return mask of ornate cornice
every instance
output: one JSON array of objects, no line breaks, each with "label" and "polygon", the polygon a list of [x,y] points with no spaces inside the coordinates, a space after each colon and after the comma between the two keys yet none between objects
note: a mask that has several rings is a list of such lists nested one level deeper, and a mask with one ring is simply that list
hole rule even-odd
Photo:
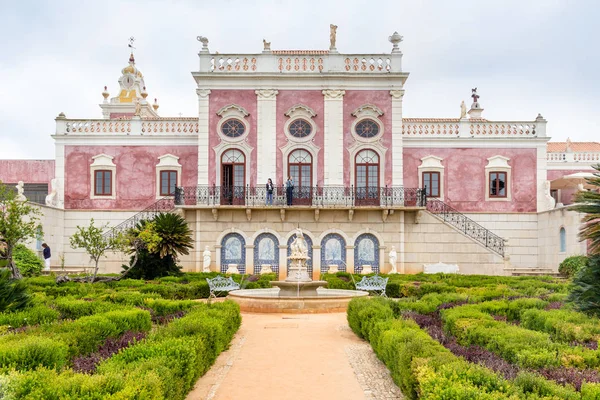
[{"label": "ornate cornice", "polygon": [[314,110],[307,106],[302,104],[298,104],[293,106],[284,113],[284,115],[289,117],[296,113],[300,111],[302,111],[306,114],[312,118],[316,116],[317,115],[314,111]]},{"label": "ornate cornice", "polygon": [[345,94],[345,90],[326,89],[322,91],[322,93],[325,97],[325,99],[335,99],[342,98]]},{"label": "ornate cornice", "polygon": [[271,89],[262,89],[260,90],[256,90],[255,92],[258,98],[261,99],[266,99],[275,98],[279,92],[277,91],[279,90]]},{"label": "ornate cornice", "polygon": [[403,96],[405,92],[404,90],[390,90],[390,95],[391,95],[393,99],[402,99]]},{"label": "ornate cornice", "polygon": [[380,108],[372,104],[366,104],[361,106],[350,114],[356,117],[360,116],[362,114],[375,114],[379,116],[383,115],[384,113]]},{"label": "ornate cornice", "polygon": [[211,91],[210,89],[197,89],[196,91],[197,95],[201,98],[206,98],[210,95]]},{"label": "ornate cornice", "polygon": [[238,105],[234,104],[230,104],[230,105],[225,106],[218,111],[217,115],[221,116],[230,110],[235,110],[237,111],[244,117],[248,116],[249,114],[244,108]]}]

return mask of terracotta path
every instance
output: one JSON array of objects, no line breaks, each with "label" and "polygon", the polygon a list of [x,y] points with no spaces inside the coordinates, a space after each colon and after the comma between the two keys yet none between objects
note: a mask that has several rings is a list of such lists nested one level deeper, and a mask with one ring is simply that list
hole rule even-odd
[{"label": "terracotta path", "polygon": [[367,343],[357,338],[347,325],[346,313],[300,315],[296,314],[254,314],[244,313],[243,322],[228,351],[223,352],[209,372],[198,381],[193,391],[188,395],[187,400],[217,400],[258,399],[262,400],[277,399],[287,400],[306,399],[374,400],[379,399],[402,399],[401,391],[393,383],[386,368],[375,356]]}]

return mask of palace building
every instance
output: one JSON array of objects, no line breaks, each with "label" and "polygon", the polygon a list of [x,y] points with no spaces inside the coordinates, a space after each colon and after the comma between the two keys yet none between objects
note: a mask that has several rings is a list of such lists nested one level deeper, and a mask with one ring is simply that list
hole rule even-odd
[{"label": "palace building", "polygon": [[[417,273],[434,263],[457,264],[461,273],[501,275],[522,272],[554,272],[564,257],[587,252],[577,238],[581,216],[564,208],[577,190],[586,190],[584,178],[593,172],[592,165],[600,162],[600,143],[549,142],[546,120],[540,114],[528,121],[487,121],[476,89],[471,90],[472,105],[462,107],[456,118],[412,118],[403,114],[404,85],[410,74],[402,69],[401,35],[390,35],[391,51],[385,54],[344,54],[337,51],[333,26],[328,50],[272,50],[265,40],[261,52],[233,54],[210,53],[208,38],[200,37],[199,67],[193,74],[198,102],[198,115],[191,118],[159,116],[159,102],[149,99],[149,89],[132,53],[120,74],[115,98],[104,87],[100,118],[82,119],[60,113],[55,120],[55,160],[0,160],[0,180],[13,186],[21,182],[24,196],[42,204],[44,235],[37,242],[46,241],[53,250],[52,268],[59,268],[62,255],[66,269],[88,265],[87,255],[68,246],[77,225],[88,225],[90,219],[123,229],[164,210],[183,214],[194,233],[195,249],[180,261],[186,271],[202,271],[204,252],[210,253],[210,270],[248,272],[277,271],[282,279],[286,276],[290,243],[298,226],[302,229],[309,248],[309,269],[315,278],[329,270]],[[103,263],[101,272],[117,272],[128,257],[114,254]],[[273,183],[272,198],[265,187],[269,178]],[[390,263],[390,251],[397,252],[396,265]],[[293,189],[285,190],[288,177],[293,180]]]}]

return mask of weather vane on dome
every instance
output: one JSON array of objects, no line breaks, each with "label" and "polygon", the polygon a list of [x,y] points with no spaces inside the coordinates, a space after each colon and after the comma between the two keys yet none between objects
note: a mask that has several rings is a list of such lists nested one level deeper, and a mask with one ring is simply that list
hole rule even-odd
[{"label": "weather vane on dome", "polygon": [[135,39],[132,35],[129,39],[129,42],[128,47],[132,49],[136,49],[135,48],[133,45],[134,41],[135,43]]}]

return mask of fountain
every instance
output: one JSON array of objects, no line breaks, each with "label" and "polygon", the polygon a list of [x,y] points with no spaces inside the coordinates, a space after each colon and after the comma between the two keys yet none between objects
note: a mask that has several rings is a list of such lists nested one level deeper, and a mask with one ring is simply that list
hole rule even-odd
[{"label": "fountain", "polygon": [[244,289],[231,291],[228,297],[235,301],[239,304],[242,311],[255,312],[304,313],[335,312],[342,312],[346,310],[348,302],[354,297],[367,296],[368,292],[356,290],[326,289],[327,281],[313,281],[309,275],[306,264],[309,257],[307,244],[301,229],[297,228],[294,241],[290,244],[290,266],[287,278],[283,281],[271,281],[273,288],[267,289]]}]

